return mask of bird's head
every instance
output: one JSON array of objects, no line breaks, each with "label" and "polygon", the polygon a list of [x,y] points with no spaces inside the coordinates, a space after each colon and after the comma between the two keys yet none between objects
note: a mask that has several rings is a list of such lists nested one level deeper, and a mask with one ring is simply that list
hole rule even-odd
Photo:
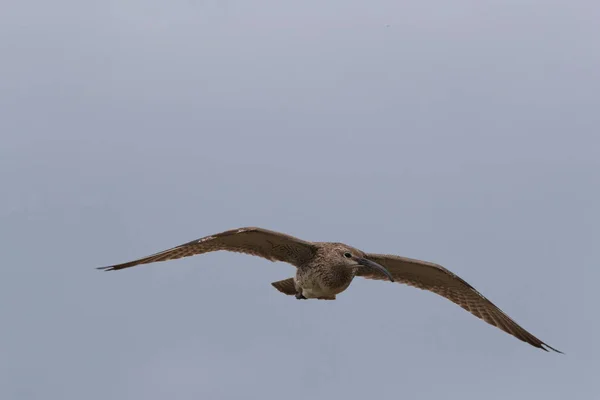
[{"label": "bird's head", "polygon": [[387,276],[391,282],[395,282],[391,274],[385,267],[373,261],[369,260],[363,252],[359,250],[343,244],[336,244],[334,251],[334,256],[339,263],[350,268],[369,268],[377,270]]}]

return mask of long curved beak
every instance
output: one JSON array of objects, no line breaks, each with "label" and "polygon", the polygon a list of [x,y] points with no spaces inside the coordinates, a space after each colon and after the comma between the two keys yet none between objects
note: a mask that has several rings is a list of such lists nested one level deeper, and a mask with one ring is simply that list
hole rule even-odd
[{"label": "long curved beak", "polygon": [[363,266],[372,268],[381,272],[387,276],[390,280],[392,282],[394,282],[393,276],[391,274],[387,269],[379,264],[367,259],[363,258],[358,258],[357,261],[359,264]]}]

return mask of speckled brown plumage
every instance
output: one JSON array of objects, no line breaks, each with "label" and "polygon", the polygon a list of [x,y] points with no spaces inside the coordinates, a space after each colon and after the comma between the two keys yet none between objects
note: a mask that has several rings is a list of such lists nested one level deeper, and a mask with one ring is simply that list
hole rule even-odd
[{"label": "speckled brown plumage", "polygon": [[[393,255],[373,254],[368,253],[367,257],[387,268],[397,281],[417,288],[430,291],[448,299],[486,322],[534,346],[545,350],[545,346],[555,351],[561,352],[546,344],[523,328],[490,301],[464,280],[440,265],[423,261]],[[360,270],[356,275],[368,279],[387,280],[385,276],[376,271],[366,270]]]},{"label": "speckled brown plumage", "polygon": [[482,320],[500,329],[533,346],[547,351],[546,347],[555,351],[560,352],[540,340],[519,325],[465,281],[447,269],[437,264],[393,255],[366,253],[345,244],[332,242],[308,242],[286,234],[255,227],[248,227],[230,230],[198,239],[146,257],[120,264],[98,268],[105,270],[118,270],[143,264],[171,260],[214,251],[224,250],[257,256],[273,261],[281,261],[297,266],[295,277],[271,283],[275,288],[284,294],[293,295],[300,299],[312,298],[326,300],[334,300],[337,295],[348,288],[354,277],[359,276],[367,279],[384,280],[392,279],[397,282],[433,292],[453,302]]},{"label": "speckled brown plumage", "polygon": [[223,250],[247,254],[262,257],[271,261],[283,261],[298,266],[308,262],[313,256],[316,251],[316,245],[285,234],[255,227],[249,227],[230,230],[198,239],[149,256],[121,264],[98,268],[106,270],[117,270],[149,263],[171,260],[210,252]]}]

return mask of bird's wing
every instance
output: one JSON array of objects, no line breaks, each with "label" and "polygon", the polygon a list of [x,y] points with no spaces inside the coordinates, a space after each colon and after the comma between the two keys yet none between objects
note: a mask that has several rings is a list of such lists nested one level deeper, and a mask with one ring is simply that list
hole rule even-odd
[{"label": "bird's wing", "polygon": [[[497,327],[523,341],[547,351],[543,345],[557,352],[562,353],[537,338],[520,326],[501,310],[460,277],[440,265],[399,256],[379,254],[366,254],[366,258],[378,263],[387,268],[397,282],[433,292],[448,299],[479,318],[492,325]],[[389,280],[386,276],[376,270],[360,268],[356,274],[368,279]]]},{"label": "bird's wing", "polygon": [[181,258],[209,252],[222,250],[248,254],[265,258],[271,261],[282,261],[297,266],[309,260],[315,252],[315,244],[281,233],[255,227],[246,227],[231,230],[208,236],[165,250],[143,258],[120,264],[97,268],[105,270],[117,270],[138,265]]}]

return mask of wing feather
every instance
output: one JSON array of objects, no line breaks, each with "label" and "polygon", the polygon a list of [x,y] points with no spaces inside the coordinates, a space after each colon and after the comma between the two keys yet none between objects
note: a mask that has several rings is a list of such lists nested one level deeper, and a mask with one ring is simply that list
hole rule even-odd
[{"label": "wing feather", "polygon": [[[433,292],[451,301],[479,318],[529,344],[547,351],[547,347],[557,352],[562,353],[543,342],[527,331],[519,325],[500,309],[460,277],[438,264],[394,255],[376,254],[366,254],[366,258],[385,266],[394,277],[395,281],[424,290]],[[386,276],[377,271],[369,269],[359,269],[357,275],[367,279],[388,280]]]},{"label": "wing feather", "polygon": [[135,260],[120,264],[97,268],[105,270],[117,270],[143,264],[172,260],[204,253],[222,250],[247,254],[264,258],[274,262],[279,261],[286,262],[296,266],[300,265],[310,260],[315,251],[315,245],[311,243],[286,234],[255,227],[246,227],[226,231],[194,240],[172,248]]}]

